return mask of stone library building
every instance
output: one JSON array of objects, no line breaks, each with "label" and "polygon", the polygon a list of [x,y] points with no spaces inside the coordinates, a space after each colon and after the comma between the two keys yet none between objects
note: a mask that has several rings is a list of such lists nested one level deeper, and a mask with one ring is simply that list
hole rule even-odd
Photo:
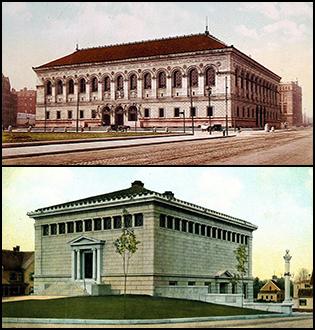
[{"label": "stone library building", "polygon": [[[177,199],[171,191],[160,193],[146,189],[141,181],[134,181],[129,188],[83,199],[38,209],[27,214],[35,220],[35,266],[34,293],[41,295],[79,295],[87,292],[93,295],[118,294],[123,292],[124,282],[122,259],[116,251],[113,242],[122,234],[122,228],[132,228],[139,243],[137,251],[130,260],[128,276],[127,292],[133,294],[143,294],[155,296],[167,296],[170,289],[175,287],[184,294],[194,288],[207,287],[207,293],[226,294],[239,294],[243,291],[246,299],[250,301],[253,297],[252,258],[252,233],[258,227],[249,222]],[[248,251],[248,264],[242,287],[240,283],[232,281],[233,275],[237,273],[235,251],[242,243]]]},{"label": "stone library building", "polygon": [[33,68],[38,77],[37,88],[36,127],[73,127],[100,128],[112,125],[126,125],[132,127],[150,128],[157,127],[182,127],[186,120],[186,127],[205,124],[234,127],[263,128],[266,122],[275,127],[280,127],[281,117],[279,91],[280,77],[276,74],[236,48],[228,45],[212,36],[207,29],[204,33],[91,48],[81,49],[77,48],[74,53]]}]

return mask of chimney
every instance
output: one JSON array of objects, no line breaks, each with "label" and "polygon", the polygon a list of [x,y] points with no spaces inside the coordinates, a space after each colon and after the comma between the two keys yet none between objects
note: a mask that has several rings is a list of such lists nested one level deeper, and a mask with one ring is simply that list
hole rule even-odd
[{"label": "chimney", "polygon": [[13,251],[15,252],[19,252],[20,250],[20,246],[15,246],[17,247],[13,247]]},{"label": "chimney", "polygon": [[162,194],[169,199],[175,198],[174,197],[174,193],[171,191],[166,191]]},{"label": "chimney", "polygon": [[142,181],[137,180],[131,183],[131,187],[137,187],[141,188],[145,186],[144,185]]}]

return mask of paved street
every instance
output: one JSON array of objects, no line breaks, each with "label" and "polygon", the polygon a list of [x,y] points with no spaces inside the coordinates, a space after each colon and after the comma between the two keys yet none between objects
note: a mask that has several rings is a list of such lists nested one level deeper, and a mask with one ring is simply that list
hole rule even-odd
[{"label": "paved street", "polygon": [[312,129],[303,129],[295,131],[279,131],[275,133],[253,132],[242,132],[239,136],[226,139],[210,139],[192,141],[170,142],[161,144],[123,147],[112,149],[73,152],[69,153],[10,159],[3,160],[3,165],[128,165],[229,165],[313,165],[312,148]]},{"label": "paved street", "polygon": [[219,321],[203,322],[181,323],[168,324],[128,325],[98,325],[88,324],[90,325],[82,324],[46,324],[4,323],[2,324],[3,328],[39,328],[43,327],[48,328],[54,328],[58,327],[69,328],[159,328],[163,327],[172,328],[313,328],[313,316],[311,314],[307,316],[296,317],[272,318],[252,320],[235,320]]}]

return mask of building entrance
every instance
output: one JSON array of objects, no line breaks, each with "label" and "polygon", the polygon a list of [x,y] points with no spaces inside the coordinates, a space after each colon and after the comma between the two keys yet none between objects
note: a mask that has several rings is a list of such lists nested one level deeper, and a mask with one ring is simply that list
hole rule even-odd
[{"label": "building entrance", "polygon": [[124,125],[124,115],[122,107],[118,107],[117,109],[116,107],[115,116],[115,124],[116,126],[120,126]]},{"label": "building entrance", "polygon": [[92,251],[88,251],[84,252],[84,278],[87,279],[92,279],[93,277],[93,255]]}]

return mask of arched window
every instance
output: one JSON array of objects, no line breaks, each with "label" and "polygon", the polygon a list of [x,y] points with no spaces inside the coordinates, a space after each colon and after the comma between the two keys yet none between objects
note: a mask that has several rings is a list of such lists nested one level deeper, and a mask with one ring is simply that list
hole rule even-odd
[{"label": "arched window", "polygon": [[137,119],[137,108],[135,106],[131,106],[128,110],[128,121],[136,121]]},{"label": "arched window", "polygon": [[144,89],[151,89],[151,75],[150,73],[146,73],[144,76]]},{"label": "arched window", "polygon": [[158,88],[166,88],[166,73],[163,71],[159,73],[158,78]]},{"label": "arched window", "polygon": [[117,89],[118,91],[122,91],[123,89],[123,78],[121,75],[117,77]]},{"label": "arched window", "polygon": [[49,81],[48,80],[46,87],[46,94],[48,95],[52,95],[52,83]]},{"label": "arched window", "polygon": [[95,76],[92,80],[92,92],[97,92],[98,90],[98,81],[96,77]]},{"label": "arched window", "polygon": [[68,85],[68,94],[74,94],[74,82],[71,78],[71,80],[69,80]]},{"label": "arched window", "polygon": [[86,91],[86,82],[84,78],[83,77],[80,81],[80,93],[85,93]]},{"label": "arched window", "polygon": [[136,90],[137,88],[137,76],[134,74],[133,73],[130,77],[130,90]]},{"label": "arched window", "polygon": [[57,83],[57,95],[59,95],[63,94],[63,85],[61,80],[60,79]]},{"label": "arched window", "polygon": [[215,86],[215,69],[213,67],[209,67],[206,71],[206,84],[204,85],[209,86]]},{"label": "arched window", "polygon": [[173,76],[173,87],[176,88],[181,88],[182,86],[182,75],[180,71],[179,70],[175,70],[177,71],[174,71]]},{"label": "arched window", "polygon": [[190,87],[198,87],[198,73],[197,68],[196,70],[195,68],[191,70],[189,74],[189,79]]},{"label": "arched window", "polygon": [[104,90],[106,91],[110,91],[110,77],[106,76],[108,77],[105,77],[104,82]]}]

